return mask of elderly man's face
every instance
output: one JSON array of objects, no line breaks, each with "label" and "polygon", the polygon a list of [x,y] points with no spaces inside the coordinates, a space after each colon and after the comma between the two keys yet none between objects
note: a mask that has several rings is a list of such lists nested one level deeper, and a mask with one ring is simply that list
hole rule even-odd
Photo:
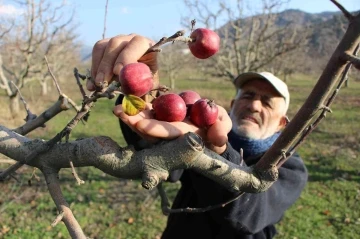
[{"label": "elderly man's face", "polygon": [[232,102],[232,108],[230,114],[233,125],[233,130],[240,135],[253,139],[264,139],[272,135],[277,132],[286,125],[285,101],[273,87],[271,84],[264,80],[259,79],[255,79],[244,84],[241,89],[242,93],[240,97]]}]

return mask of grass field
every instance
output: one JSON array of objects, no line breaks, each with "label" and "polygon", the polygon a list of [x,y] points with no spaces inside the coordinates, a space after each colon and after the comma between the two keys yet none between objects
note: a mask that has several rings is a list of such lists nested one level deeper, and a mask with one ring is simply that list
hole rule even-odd
[{"label": "grass field", "polygon": [[[342,89],[332,107],[333,113],[328,115],[298,150],[309,170],[309,181],[301,197],[286,214],[277,227],[279,232],[278,238],[328,238],[360,238],[360,126],[359,122],[360,114],[360,82],[351,82],[350,87]],[[69,169],[61,170],[62,189],[76,217],[89,238],[159,238],[167,217],[161,214],[159,198],[156,191],[145,191],[138,181],[126,181],[111,177],[93,168],[79,168],[78,173],[86,183],[78,187]],[[55,218],[57,211],[46,189],[44,179],[38,172],[39,180],[32,179],[30,187],[28,182],[33,171],[31,167],[23,167],[18,172],[18,181],[12,180],[0,184],[0,238],[14,239],[23,238],[69,238],[68,232],[62,223],[53,228],[50,225]],[[100,99],[92,110],[88,125],[79,124],[73,132],[72,139],[97,135],[108,135],[121,145],[126,145],[120,133],[117,120],[112,114],[113,101]],[[192,89],[198,91],[202,96],[215,99],[217,103],[227,108],[234,93],[231,82],[193,80],[180,80],[176,81],[177,91]],[[316,77],[296,76],[288,82],[292,96],[289,115],[291,120],[309,94],[316,81]],[[55,135],[74,115],[74,111],[68,110],[50,121],[45,129],[39,129],[28,136],[33,138],[38,137],[48,139]],[[21,122],[11,120],[6,113],[6,98],[0,95],[0,123],[10,127]],[[28,100],[35,113],[40,113],[44,106],[51,103],[56,97],[52,96],[43,103],[37,99]],[[180,184],[166,184],[166,190],[172,199]],[[70,93],[64,90],[69,96],[76,93],[69,88]],[[24,96],[30,98],[29,92],[23,91]],[[2,163],[0,168],[5,168],[10,164]]]}]

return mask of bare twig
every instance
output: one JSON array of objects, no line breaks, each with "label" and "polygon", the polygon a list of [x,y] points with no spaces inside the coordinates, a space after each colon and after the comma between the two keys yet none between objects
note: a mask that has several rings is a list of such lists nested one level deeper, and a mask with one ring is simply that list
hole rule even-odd
[{"label": "bare twig", "polygon": [[72,172],[72,174],[75,178],[77,182],[78,185],[84,184],[86,182],[82,180],[81,180],[77,173],[73,163],[70,159],[70,164]]},{"label": "bare twig", "polygon": [[48,68],[48,72],[49,72],[55,84],[58,91],[59,95],[62,95],[62,92],[59,85],[57,80],[56,79],[56,78],[52,72],[47,59],[46,55],[44,55],[44,57],[46,64]]},{"label": "bare twig", "polygon": [[34,114],[30,111],[30,110],[27,104],[27,103],[23,97],[20,90],[19,89],[16,84],[12,81],[11,82],[17,90],[19,94],[20,99],[23,103],[26,111],[27,113],[27,117],[26,115],[25,121],[28,122],[33,120],[38,116]]},{"label": "bare twig", "polygon": [[191,21],[191,30],[190,30],[192,33],[196,24],[196,20],[194,19],[192,20]]},{"label": "bare twig", "polygon": [[245,194],[245,192],[240,192],[230,199],[222,203],[202,208],[187,208],[171,209],[169,206],[170,204],[165,192],[161,184],[160,183],[157,187],[161,200],[161,205],[162,211],[164,215],[168,215],[172,213],[201,213],[219,208],[225,207],[228,204],[236,200],[241,196]]},{"label": "bare twig", "polygon": [[11,31],[13,26],[14,26],[14,22],[12,21],[10,26],[5,30],[2,32],[1,31],[0,38],[0,39],[4,37],[5,35]]},{"label": "bare twig", "polygon": [[358,69],[360,69],[360,58],[352,54],[350,54],[346,52],[345,52],[343,56],[343,58],[351,63]]},{"label": "bare twig", "polygon": [[103,30],[102,39],[105,39],[106,27],[107,14],[108,6],[108,0],[106,0],[105,9],[104,22],[104,26]]},{"label": "bare twig", "polygon": [[62,111],[69,109],[71,107],[67,104],[72,101],[64,95],[63,96],[59,96],[58,101],[47,109],[37,117],[31,121],[28,121],[23,125],[15,129],[14,128],[14,132],[19,133],[17,134],[25,135],[32,131],[33,130],[43,125],[49,120],[54,117],[59,113]]},{"label": "bare twig", "polygon": [[177,41],[181,41],[187,43],[192,41],[192,39],[188,37],[184,37],[185,31],[181,30],[182,31],[177,31],[176,33],[169,37],[165,37],[161,38],[159,42],[156,43],[156,44],[149,48],[145,54],[152,52],[157,52],[161,51],[160,46],[161,46],[167,43]]},{"label": "bare twig", "polygon": [[60,212],[52,223],[51,226],[54,227],[61,221],[62,221],[62,220],[64,216],[64,212],[62,212],[64,211]]},{"label": "bare twig", "polygon": [[36,172],[37,168],[33,168],[32,174],[31,175],[28,181],[28,185],[31,186],[32,184],[32,180],[33,178],[37,181],[39,182],[40,181],[40,177],[36,175]]},{"label": "bare twig", "polygon": [[84,89],[80,81],[80,78],[84,80],[84,79],[81,74],[80,75],[77,68],[74,68],[74,75],[77,83],[79,87],[79,88],[84,100],[88,98],[87,94],[86,94]]},{"label": "bare twig", "polygon": [[332,2],[339,8],[346,18],[350,21],[354,19],[354,16],[348,11],[336,0],[329,0]]}]

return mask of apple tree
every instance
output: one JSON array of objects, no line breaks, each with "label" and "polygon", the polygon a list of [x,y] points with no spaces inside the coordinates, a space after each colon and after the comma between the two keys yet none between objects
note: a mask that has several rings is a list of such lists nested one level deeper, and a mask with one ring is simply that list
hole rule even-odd
[{"label": "apple tree", "polygon": [[[133,146],[121,147],[108,136],[96,136],[69,141],[69,135],[78,122],[87,118],[90,109],[96,101],[102,98],[112,98],[123,91],[122,86],[117,82],[102,87],[89,95],[86,94],[80,81],[84,79],[93,80],[89,76],[81,74],[75,69],[74,75],[83,97],[82,105],[73,118],[59,133],[49,140],[31,139],[25,135],[45,123],[50,119],[70,107],[71,99],[63,94],[58,84],[59,100],[37,117],[27,117],[28,121],[23,125],[15,129],[10,129],[4,125],[0,125],[0,153],[17,161],[16,163],[0,173],[0,179],[4,180],[24,164],[37,168],[43,173],[47,183],[48,190],[58,210],[58,214],[52,225],[54,226],[62,220],[72,238],[87,238],[82,229],[62,192],[59,172],[64,168],[71,168],[76,179],[79,184],[83,183],[76,173],[76,167],[94,167],[109,175],[124,179],[140,179],[143,188],[150,189],[157,188],[162,201],[162,209],[165,215],[174,212],[168,207],[169,203],[161,183],[168,178],[170,172],[177,169],[192,169],[205,176],[215,181],[229,190],[238,193],[234,200],[245,193],[255,193],[267,190],[277,180],[279,168],[312,131],[330,110],[330,106],[344,82],[349,69],[352,65],[360,69],[360,60],[357,54],[359,50],[360,38],[360,14],[352,15],[337,2],[332,0],[339,8],[350,22],[344,36],[333,53],[313,90],[291,122],[287,126],[276,141],[254,167],[233,164],[205,147],[202,139],[199,135],[190,132],[181,137],[155,144],[148,148],[136,151]],[[142,99],[130,94],[125,96],[123,104],[128,104],[129,113],[141,110],[145,103]],[[183,32],[178,32],[171,37],[162,39],[145,53],[159,50],[164,43],[180,40],[188,42],[194,39],[183,38]],[[207,208],[180,209],[183,212],[191,211],[202,212],[228,203],[232,200]]]},{"label": "apple tree", "polygon": [[57,4],[47,0],[35,1],[37,0],[25,0],[23,1],[13,1],[15,5],[19,8],[18,14],[14,14],[13,19],[9,17],[0,19],[0,25],[9,27],[4,29],[0,39],[0,89],[5,90],[10,102],[9,105],[11,112],[14,118],[19,112],[19,97],[17,88],[21,89],[27,84],[32,81],[37,81],[41,86],[43,96],[48,93],[48,82],[51,77],[47,69],[44,58],[45,55],[50,61],[54,70],[62,75],[62,77],[67,77],[69,64],[78,64],[77,50],[79,44],[76,41],[77,36],[75,32],[76,28],[73,22],[74,12],[73,8],[70,12],[70,7],[64,2]]}]

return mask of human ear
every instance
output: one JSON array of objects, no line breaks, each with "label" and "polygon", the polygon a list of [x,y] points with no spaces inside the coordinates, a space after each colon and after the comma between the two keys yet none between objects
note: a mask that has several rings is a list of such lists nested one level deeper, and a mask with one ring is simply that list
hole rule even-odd
[{"label": "human ear", "polygon": [[287,124],[288,123],[288,119],[287,116],[283,116],[280,120],[279,124],[278,129],[279,130],[283,129]]}]

